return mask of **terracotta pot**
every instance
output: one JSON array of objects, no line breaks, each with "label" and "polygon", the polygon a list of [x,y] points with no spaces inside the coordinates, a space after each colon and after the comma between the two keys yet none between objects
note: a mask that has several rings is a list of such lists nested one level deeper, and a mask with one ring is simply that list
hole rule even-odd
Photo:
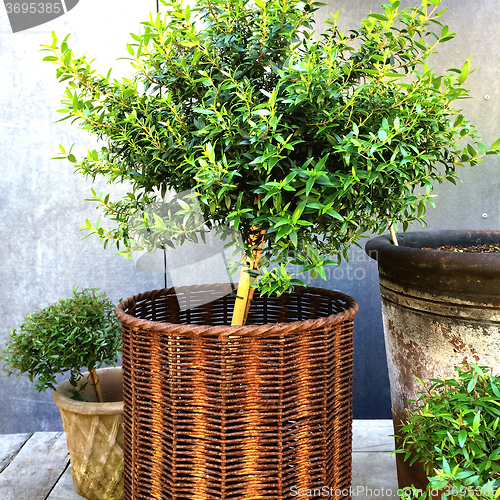
[{"label": "terracotta pot", "polygon": [[[467,362],[473,362],[492,367],[495,372],[500,372],[500,254],[452,252],[422,249],[422,247],[438,247],[444,245],[500,244],[500,231],[423,231],[398,235],[399,246],[393,245],[389,236],[383,236],[372,239],[366,244],[366,253],[378,262],[384,329],[391,393],[393,420],[396,433],[401,422],[405,419],[410,400],[415,398],[415,392],[423,389],[414,376],[422,379],[451,377],[455,375],[454,367]],[[402,454],[397,454],[398,486],[405,487],[412,484],[423,489],[427,484],[426,475],[420,465],[409,467]]]},{"label": "terracotta pot", "polygon": [[[67,380],[57,386],[57,390],[53,394],[53,400],[59,407],[69,450],[73,481],[78,494],[90,500],[120,500],[123,495],[123,404],[122,367],[98,369],[97,371],[105,403],[97,403],[90,380],[82,395],[91,399],[88,403],[70,399],[69,389],[73,388]],[[86,383],[89,374],[85,373],[79,385]]]}]

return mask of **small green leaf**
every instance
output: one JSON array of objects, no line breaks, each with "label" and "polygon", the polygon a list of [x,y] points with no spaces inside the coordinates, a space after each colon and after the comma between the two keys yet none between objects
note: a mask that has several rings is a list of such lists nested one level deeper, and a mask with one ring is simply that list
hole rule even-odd
[{"label": "small green leaf", "polygon": [[491,454],[489,457],[490,460],[498,460],[500,457],[500,447],[497,447]]},{"label": "small green leaf", "polygon": [[497,398],[500,398],[500,391],[496,384],[492,382],[491,383],[491,388],[493,392]]},{"label": "small green leaf", "polygon": [[193,111],[199,113],[203,114],[210,115],[214,114],[214,111],[210,109],[200,108],[193,108]]},{"label": "small green leaf", "polygon": [[470,63],[470,56],[469,58],[464,64],[460,75],[458,79],[458,82],[460,85],[464,83],[467,78],[469,73]]},{"label": "small green leaf", "polygon": [[278,231],[276,236],[276,240],[274,241],[278,241],[279,240],[291,232],[290,226],[288,225],[282,225]]},{"label": "small green leaf", "polygon": [[389,20],[387,16],[380,14],[369,13],[368,16],[378,20],[384,21],[388,21]]},{"label": "small green leaf", "polygon": [[311,177],[307,180],[306,185],[306,195],[309,195],[315,182],[315,179],[312,177]]},{"label": "small green leaf", "polygon": [[464,445],[467,438],[467,431],[464,429],[462,429],[459,433],[458,438],[458,442],[460,447],[463,448]]},{"label": "small green leaf", "polygon": [[480,424],[481,414],[482,413],[478,411],[475,415],[474,419],[473,420],[472,430],[475,432],[477,432],[479,428]]},{"label": "small green leaf", "polygon": [[69,66],[71,61],[72,54],[71,50],[67,50],[64,55],[63,60],[63,62],[65,66]]},{"label": "small green leaf", "polygon": [[452,445],[456,446],[454,445],[456,444],[454,439],[452,435],[451,435],[449,431],[447,431],[447,435],[449,440],[452,444]]},{"label": "small green leaf", "polygon": [[327,214],[338,220],[343,221],[344,221],[344,218],[336,211],[332,209],[328,209],[326,212],[326,214]]},{"label": "small green leaf", "polygon": [[467,150],[471,157],[475,157],[477,154],[477,152],[471,144],[468,144],[467,146]]},{"label": "small green leaf", "polygon": [[469,382],[467,386],[467,391],[468,393],[472,393],[472,390],[473,392],[475,385],[475,383],[474,376]]}]

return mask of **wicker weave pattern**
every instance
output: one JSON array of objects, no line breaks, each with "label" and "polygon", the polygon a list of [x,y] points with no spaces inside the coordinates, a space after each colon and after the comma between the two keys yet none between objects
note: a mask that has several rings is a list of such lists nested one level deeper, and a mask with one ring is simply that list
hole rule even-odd
[{"label": "wicker weave pattern", "polygon": [[123,327],[125,500],[154,499],[171,500],[247,500],[263,498],[277,500],[294,498],[291,488],[349,488],[351,481],[352,363],[352,320],[357,310],[355,300],[336,292],[311,288],[297,288],[295,293],[273,298],[254,296],[246,327],[229,326],[234,298],[228,296],[196,308],[196,298],[198,291],[206,296],[207,288],[191,287],[184,290],[176,289],[179,300],[190,300],[191,309],[180,313],[173,289],[155,291],[133,297],[122,303],[116,310]]}]

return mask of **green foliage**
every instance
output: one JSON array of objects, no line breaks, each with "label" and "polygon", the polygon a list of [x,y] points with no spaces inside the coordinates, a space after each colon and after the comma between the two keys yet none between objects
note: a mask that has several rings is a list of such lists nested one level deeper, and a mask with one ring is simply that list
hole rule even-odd
[{"label": "green foliage", "polygon": [[[192,9],[180,0],[162,0],[165,12],[149,19],[126,47],[135,73],[131,78],[120,81],[96,74],[86,57],[74,55],[65,39],[61,44],[56,37],[42,49],[51,53],[44,59],[57,64],[57,78],[68,85],[59,112],[102,140],[102,147],[79,159],[62,147],[60,157],[74,163],[77,170],[92,178],[102,176],[110,182],[130,181],[131,191],[118,201],[94,191],[91,198],[115,224],[108,228],[87,221],[84,229],[99,236],[105,246],[125,244],[127,254],[135,245],[130,223],[145,206],[161,201],[169,189],[195,191],[207,226],[232,226],[249,242],[253,232],[266,230],[262,257],[269,266],[299,265],[298,271],[324,276],[324,265],[338,264],[364,232],[382,233],[390,221],[401,221],[404,230],[414,220],[423,221],[427,205],[432,203],[432,186],[445,180],[455,182],[457,166],[476,165],[485,155],[498,153],[499,141],[489,149],[480,142],[475,129],[453,105],[458,100],[469,96],[464,84],[470,72],[470,61],[439,75],[427,63],[439,45],[456,36],[441,20],[440,0],[424,1],[416,8],[399,10],[399,0],[391,0],[382,6],[382,13],[368,15],[359,28],[347,34],[337,28],[337,14],[330,17],[325,35],[313,37],[313,15],[320,4],[314,1],[282,0],[198,0]],[[138,242],[147,249],[172,244],[171,236]],[[274,276],[264,268],[260,286],[273,287]],[[153,220],[149,228],[161,233],[163,221]]]},{"label": "green foliage", "polygon": [[488,368],[472,364],[457,368],[455,378],[440,380],[431,378],[431,385],[427,391],[419,393],[414,409],[409,412],[407,422],[401,429],[402,447],[395,452],[405,453],[405,461],[414,453],[413,464],[417,459],[424,465],[429,478],[429,488],[442,491],[460,498],[493,498],[500,486],[500,432],[498,428],[500,420],[500,376],[493,376]]},{"label": "green foliage", "polygon": [[9,376],[14,373],[23,374],[27,373],[30,381],[34,383],[37,392],[44,391],[49,388],[55,390],[56,374],[70,371],[70,380],[75,387],[82,368],[97,368],[104,364],[115,364],[120,350],[120,324],[114,314],[115,307],[104,293],[97,293],[97,289],[89,289],[79,290],[73,287],[73,295],[37,311],[26,317],[16,330],[12,328],[5,348],[1,353],[1,360],[5,363],[3,368]]}]

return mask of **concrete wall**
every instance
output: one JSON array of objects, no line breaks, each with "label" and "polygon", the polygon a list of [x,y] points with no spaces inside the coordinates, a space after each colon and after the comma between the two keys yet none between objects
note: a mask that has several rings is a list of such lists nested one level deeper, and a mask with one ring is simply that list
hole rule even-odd
[{"label": "concrete wall", "polygon": [[[89,202],[83,200],[90,195],[90,184],[65,161],[50,160],[59,153],[58,143],[68,146],[76,142],[79,153],[84,154],[92,142],[87,133],[70,125],[69,121],[54,123],[63,116],[57,112],[64,87],[55,78],[55,65],[41,61],[46,54],[39,52],[39,44],[50,44],[52,30],[62,37],[71,32],[70,47],[77,53],[87,53],[90,58],[97,58],[97,68],[104,73],[113,65],[115,77],[129,75],[129,62],[114,60],[126,56],[125,45],[130,39],[129,33],[137,31],[139,22],[147,19],[149,11],[156,10],[156,1],[85,0],[63,17],[30,30],[12,34],[4,7],[0,4],[0,53],[1,57],[0,98],[0,167],[2,182],[0,197],[0,272],[2,285],[0,292],[0,346],[4,346],[9,327],[37,308],[71,295],[72,286],[97,287],[107,292],[115,302],[140,292],[163,287],[163,276],[138,273],[130,260],[115,256],[116,250],[104,251],[98,239],[90,238],[80,241],[83,235],[79,230],[86,218],[97,220],[97,213]],[[62,429],[58,412],[50,393],[35,393],[28,379],[0,376],[0,433],[25,432]],[[94,189],[119,191],[125,187],[112,189],[100,181]]]},{"label": "concrete wall", "polygon": [[[65,122],[56,124],[59,99],[64,87],[55,81],[55,66],[41,61],[43,54],[38,53],[39,45],[50,42],[52,29],[61,36],[71,32],[70,45],[77,54],[85,52],[92,58],[97,58],[98,69],[103,72],[113,65],[115,76],[127,75],[128,62],[114,60],[125,55],[124,46],[130,40],[129,36],[157,5],[155,0],[134,1],[130,0],[84,0],[63,17],[29,31],[12,34],[4,8],[0,4],[0,52],[2,65],[0,83],[0,168],[2,183],[0,195],[0,274],[2,281],[0,292],[0,347],[4,346],[9,327],[36,308],[70,295],[72,286],[97,287],[108,292],[114,301],[148,290],[163,287],[163,276],[138,273],[130,261],[115,256],[113,250],[104,251],[98,239],[90,238],[80,241],[79,227],[88,218],[95,220],[97,216],[90,203],[83,201],[90,191],[90,183],[73,172],[72,166],[62,161],[50,161],[58,152],[58,144],[69,145],[77,143],[77,152],[83,153],[92,143],[85,133]],[[390,414],[389,392],[381,318],[376,265],[356,248],[349,264],[330,272],[328,282],[314,285],[340,290],[355,297],[361,306],[355,327],[355,390],[354,401],[356,418],[388,418]],[[439,56],[437,65],[458,67],[472,54],[473,65],[483,68],[471,76],[469,85],[474,99],[463,103],[466,115],[476,123],[487,144],[500,136],[500,126],[497,122],[500,93],[495,82],[499,81],[498,28],[500,14],[495,0],[481,0],[473,4],[460,0],[445,0],[451,8],[444,19],[458,35]],[[498,185],[498,159],[491,157],[481,165],[462,173],[463,186],[444,186],[437,190],[436,209],[429,212],[429,228],[497,228],[499,220]],[[58,413],[49,394],[35,394],[27,378],[0,377],[0,433],[28,432],[61,429]],[[356,28],[364,15],[378,8],[380,0],[330,0],[330,11],[340,10],[343,26]],[[123,188],[111,188],[101,183],[94,187],[98,190],[116,191]],[[324,7],[318,15],[319,20],[328,14]]]}]

